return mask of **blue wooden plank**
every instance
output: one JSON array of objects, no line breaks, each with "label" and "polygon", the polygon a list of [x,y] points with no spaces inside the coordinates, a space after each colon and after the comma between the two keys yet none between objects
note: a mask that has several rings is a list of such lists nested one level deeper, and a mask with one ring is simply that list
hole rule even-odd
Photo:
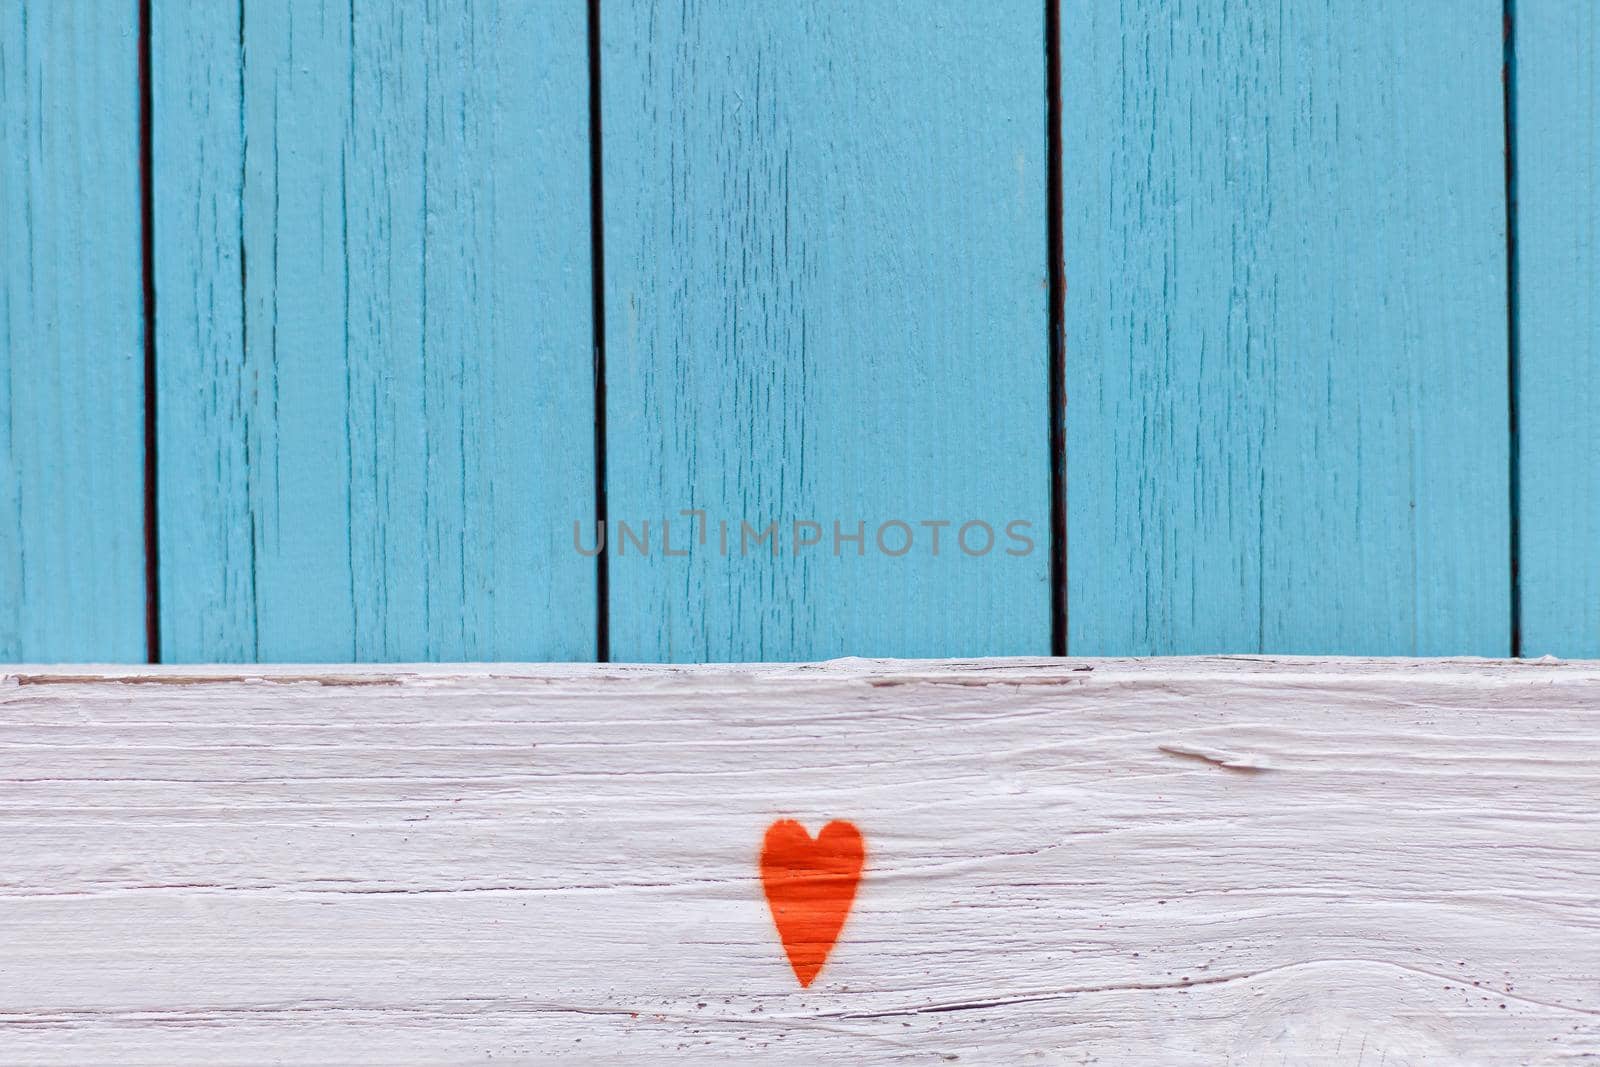
[{"label": "blue wooden plank", "polygon": [[1269,651],[1288,653],[1506,654],[1509,648],[1509,486],[1501,2],[1480,0],[1448,5],[1343,0],[1271,5],[1174,4],[1163,0],[1066,0],[1061,24],[1066,272],[1069,651],[1083,655]]},{"label": "blue wooden plank", "polygon": [[138,22],[135,4],[80,4],[15,0],[0,6],[0,391],[0,660],[142,661],[146,656],[143,526],[143,332],[139,158]]},{"label": "blue wooden plank", "polygon": [[591,327],[588,214],[586,29],[583,4],[321,3],[314,0],[211,6],[156,0],[154,24],[162,637],[168,660],[591,659],[595,646],[595,565],[571,549],[571,522],[593,515]]},{"label": "blue wooden plank", "polygon": [[1517,328],[1521,649],[1527,655],[1600,656],[1600,373],[1600,59],[1600,6],[1563,0],[1517,0],[1514,22],[1513,82],[1516,183]]},{"label": "blue wooden plank", "polygon": [[[1044,6],[1033,0],[981,4],[820,0],[765,5],[691,1],[602,7],[609,514],[614,523],[652,524],[648,558],[612,533],[610,627],[613,658],[641,660],[781,660],[856,655],[957,655],[1049,651]],[[984,556],[965,555],[955,541],[964,522],[987,522],[997,541]],[[778,555],[763,544],[742,555],[742,522],[758,532],[777,522]],[[795,521],[817,522],[822,543],[796,552]],[[1026,522],[1031,552],[1004,534],[1008,522]],[[707,538],[700,540],[685,509],[705,511]],[[967,546],[984,548],[983,528],[971,528]],[[722,521],[730,523],[727,555],[719,545]]]}]

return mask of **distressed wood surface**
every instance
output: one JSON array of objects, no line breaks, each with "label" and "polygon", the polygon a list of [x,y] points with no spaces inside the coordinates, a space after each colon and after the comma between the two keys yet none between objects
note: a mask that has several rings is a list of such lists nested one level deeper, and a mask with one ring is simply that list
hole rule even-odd
[{"label": "distressed wood surface", "polygon": [[[727,0],[601,5],[606,271],[608,510],[613,521],[652,525],[649,557],[612,536],[610,634],[613,658],[624,660],[795,660],[840,655],[964,655],[1049,651],[1048,533],[1049,495],[1043,7],[1034,0],[932,5],[906,0],[861,5],[833,0],[754,5]],[[954,542],[967,521],[991,523],[997,542],[985,556],[965,556]],[[742,553],[741,522],[758,532],[777,521],[780,540]],[[824,543],[795,553],[795,521],[818,522]],[[1030,553],[1004,536],[1010,521],[1029,522]],[[704,543],[682,509],[703,509],[711,529]],[[833,539],[836,521],[843,535],[865,532],[863,546]],[[662,522],[671,522],[672,556],[665,556]],[[730,523],[728,554],[719,547],[721,521]],[[985,541],[974,526],[967,542],[976,551]]]},{"label": "distressed wood surface", "polygon": [[1515,113],[1517,247],[1517,327],[1521,628],[1524,653],[1593,656],[1600,655],[1600,468],[1600,241],[1600,6],[1563,0],[1516,0],[1512,78]]},{"label": "distressed wood surface", "polygon": [[582,4],[272,2],[235,5],[155,1],[154,16],[156,221],[162,640],[165,660],[588,659],[595,655],[594,565],[571,550],[571,521],[593,515],[592,395],[585,28]]},{"label": "distressed wood surface", "polygon": [[142,447],[144,414],[137,6],[132,3],[61,3],[54,0],[9,0],[0,7],[0,660],[145,660],[146,654]]},{"label": "distressed wood surface", "polygon": [[[11,1064],[743,1061],[1352,1064],[1566,1063],[1600,1051],[1600,664],[1243,660],[846,662],[789,668],[491,667],[402,670],[149,668],[107,673],[17,668],[0,680],[0,1058]],[[865,835],[866,869],[841,939],[812,987],[797,987],[763,903],[756,861],[768,825],[850,819]]]},{"label": "distressed wood surface", "polygon": [[1173,4],[1162,0],[1066,0],[1062,20],[1070,652],[1088,655],[1242,651],[1360,654],[1509,654],[1510,620],[1506,268],[1501,0],[1444,3],[1327,1],[1284,4]]}]

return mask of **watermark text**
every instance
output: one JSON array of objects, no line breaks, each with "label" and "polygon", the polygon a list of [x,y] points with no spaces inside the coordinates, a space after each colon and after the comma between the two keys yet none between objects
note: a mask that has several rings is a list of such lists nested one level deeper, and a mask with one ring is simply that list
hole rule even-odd
[{"label": "watermark text", "polygon": [[754,522],[747,519],[709,518],[705,509],[682,509],[676,518],[572,522],[572,546],[579,555],[592,558],[607,552],[617,556],[684,558],[697,551],[731,557],[827,554],[837,557],[877,555],[890,558],[951,555],[978,558],[994,553],[1015,557],[1031,556],[1036,547],[1032,521],[1017,519],[995,523],[982,519],[889,519],[884,521],[795,519]]}]

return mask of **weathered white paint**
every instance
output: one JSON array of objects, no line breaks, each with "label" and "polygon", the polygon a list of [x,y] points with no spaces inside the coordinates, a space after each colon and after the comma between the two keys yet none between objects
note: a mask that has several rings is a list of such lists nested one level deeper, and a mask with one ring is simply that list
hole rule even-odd
[{"label": "weathered white paint", "polygon": [[[1600,665],[1232,659],[1148,661],[847,662],[787,667],[164,668],[73,672],[17,669],[0,680],[0,1060],[8,1064],[383,1063],[765,1059],[838,1062],[1399,1064],[1568,1062],[1600,1050]],[[801,991],[781,951],[760,892],[755,862],[764,830],[776,818],[853,820],[867,837],[867,870],[840,942],[813,987]]]}]

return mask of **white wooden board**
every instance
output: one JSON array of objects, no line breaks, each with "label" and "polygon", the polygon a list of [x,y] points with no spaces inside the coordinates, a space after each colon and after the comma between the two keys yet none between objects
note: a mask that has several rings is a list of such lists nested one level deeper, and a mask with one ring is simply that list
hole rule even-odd
[{"label": "white wooden board", "polygon": [[[670,1062],[838,1062],[1380,1064],[1564,1063],[1600,1055],[1600,665],[1228,659],[1129,661],[844,662],[792,667],[175,668],[83,670],[11,668],[0,677],[0,1058],[6,1064]],[[784,958],[756,871],[764,831],[780,818],[853,821],[866,841],[865,869],[843,933],[813,986],[802,990]]]}]

